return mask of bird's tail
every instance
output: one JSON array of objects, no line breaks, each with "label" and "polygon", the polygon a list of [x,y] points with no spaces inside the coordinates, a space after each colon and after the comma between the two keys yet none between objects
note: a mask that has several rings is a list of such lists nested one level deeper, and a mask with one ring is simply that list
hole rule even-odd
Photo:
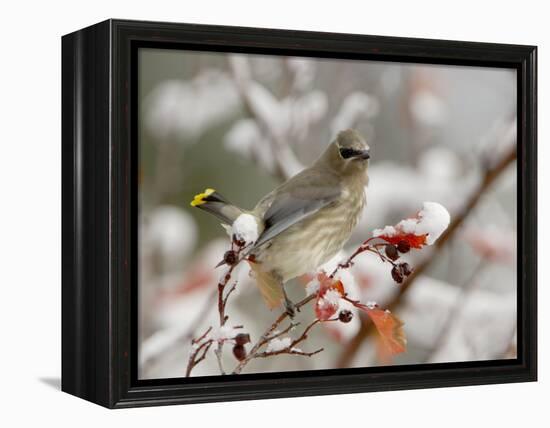
[{"label": "bird's tail", "polygon": [[195,195],[190,205],[201,209],[212,214],[222,221],[225,225],[231,225],[244,211],[230,203],[222,196],[213,189],[207,188],[204,192]]},{"label": "bird's tail", "polygon": [[259,265],[254,262],[249,262],[252,271],[257,283],[258,287],[265,302],[269,309],[272,309],[280,305],[284,298],[282,283],[271,273],[262,271]]}]

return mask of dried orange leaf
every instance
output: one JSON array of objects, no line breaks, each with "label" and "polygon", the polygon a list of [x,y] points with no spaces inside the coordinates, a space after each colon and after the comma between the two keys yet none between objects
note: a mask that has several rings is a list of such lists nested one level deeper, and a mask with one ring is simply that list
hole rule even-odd
[{"label": "dried orange leaf", "polygon": [[382,344],[387,352],[392,355],[398,354],[406,351],[406,340],[403,328],[404,323],[397,317],[390,312],[379,308],[365,309],[376,327],[382,341]]}]

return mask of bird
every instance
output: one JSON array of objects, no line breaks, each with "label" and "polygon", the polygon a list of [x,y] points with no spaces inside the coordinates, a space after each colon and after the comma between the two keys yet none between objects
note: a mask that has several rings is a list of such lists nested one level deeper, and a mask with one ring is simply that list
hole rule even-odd
[{"label": "bird", "polygon": [[370,156],[370,147],[360,133],[353,129],[347,129],[339,132],[320,156],[312,165],[293,176],[263,197],[252,210],[246,210],[229,202],[214,189],[210,188],[194,197],[191,205],[216,216],[227,229],[240,216],[245,213],[253,216],[258,226],[258,238],[247,250],[247,256],[252,272],[266,305],[271,309],[283,304],[288,315],[293,318],[295,314],[295,306],[286,293],[285,282],[314,271],[334,257],[346,244],[366,205],[366,188],[368,184],[368,168]]}]

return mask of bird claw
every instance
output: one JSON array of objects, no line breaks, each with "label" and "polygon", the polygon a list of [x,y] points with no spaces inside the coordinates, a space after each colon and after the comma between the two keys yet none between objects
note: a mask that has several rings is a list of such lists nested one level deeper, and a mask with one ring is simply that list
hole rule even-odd
[{"label": "bird claw", "polygon": [[295,304],[291,301],[287,299],[285,299],[285,304],[284,302],[286,312],[288,316],[292,319],[294,318],[298,309]]}]

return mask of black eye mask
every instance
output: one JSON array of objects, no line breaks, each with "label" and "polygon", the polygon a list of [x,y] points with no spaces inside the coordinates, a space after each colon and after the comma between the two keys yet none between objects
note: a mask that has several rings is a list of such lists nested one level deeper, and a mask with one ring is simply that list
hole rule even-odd
[{"label": "black eye mask", "polygon": [[347,159],[359,156],[361,156],[365,153],[363,151],[352,149],[354,148],[340,148],[340,155],[341,155],[343,159]]}]

